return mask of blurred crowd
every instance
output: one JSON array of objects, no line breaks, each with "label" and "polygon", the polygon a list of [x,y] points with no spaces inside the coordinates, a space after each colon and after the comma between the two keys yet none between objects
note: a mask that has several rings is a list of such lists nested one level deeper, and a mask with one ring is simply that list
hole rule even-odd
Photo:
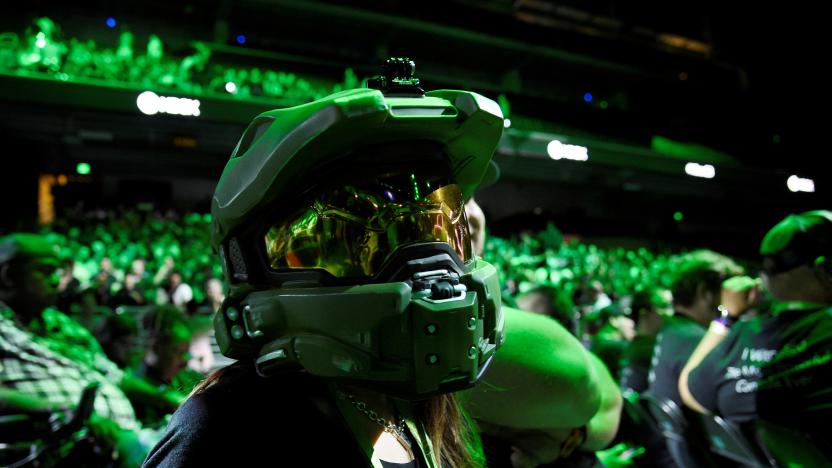
[{"label": "blurred crowd", "polygon": [[359,81],[352,69],[346,69],[341,83],[329,84],[302,77],[289,71],[254,67],[238,67],[212,60],[212,50],[209,44],[197,41],[171,47],[155,34],[150,35],[140,44],[132,32],[122,28],[113,44],[100,44],[90,38],[66,37],[59,26],[48,17],[34,19],[24,32],[11,31],[0,33],[0,73],[48,77],[63,81],[94,80],[146,89],[169,90],[196,96],[221,95],[244,99],[261,97],[282,100],[288,105],[304,103],[339,91],[358,87]]},{"label": "blurred crowd", "polygon": [[[2,324],[2,348],[38,358],[15,374],[7,362],[3,379],[15,381],[15,388],[48,401],[50,410],[75,407],[85,387],[66,383],[88,373],[107,397],[107,408],[96,407],[91,431],[100,438],[110,437],[122,452],[120,460],[135,463],[158,438],[171,413],[209,372],[228,362],[218,351],[210,317],[224,300],[221,268],[210,248],[210,215],[120,209],[113,211],[82,211],[64,215],[39,233],[5,236],[0,246],[4,285],[44,283],[43,290],[9,287],[0,299],[6,307]],[[742,405],[719,408],[721,398],[744,396],[763,378],[762,362],[775,356],[762,344],[750,343],[740,359],[756,359],[729,368],[738,369],[724,384],[738,392],[704,400],[701,382],[711,382],[697,375],[708,362],[708,348],[697,360],[695,350],[708,340],[717,308],[736,303],[734,318],[723,314],[728,327],[741,316],[743,324],[759,317],[765,328],[773,294],[749,271],[734,260],[711,251],[655,252],[648,249],[603,248],[574,241],[568,243],[554,225],[540,232],[525,232],[507,239],[488,236],[480,255],[499,269],[504,304],[551,317],[601,360],[626,396],[612,462],[648,466],[699,464],[689,447],[667,447],[660,436],[649,438],[637,415],[649,413],[650,398],[682,408],[702,404],[738,424],[756,419],[758,409]],[[59,398],[53,388],[21,385],[20,381],[40,382],[39,372],[59,381]],[[23,252],[38,252],[44,260],[16,265]],[[793,265],[766,265],[772,274]],[[20,395],[1,395],[0,401],[15,401]],[[820,285],[817,303],[823,303],[825,291]],[[680,378],[689,379],[689,388],[679,385]],[[646,450],[655,456],[633,458]],[[826,362],[804,363],[806,369]],[[51,290],[55,301],[43,300]],[[66,367],[66,376],[54,370]]]}]

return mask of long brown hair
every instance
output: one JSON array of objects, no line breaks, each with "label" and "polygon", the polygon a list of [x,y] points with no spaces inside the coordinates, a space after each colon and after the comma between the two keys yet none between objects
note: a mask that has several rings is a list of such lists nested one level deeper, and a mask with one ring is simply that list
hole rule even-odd
[{"label": "long brown hair", "polygon": [[[485,459],[476,423],[461,406],[453,394],[443,394],[428,399],[422,405],[420,417],[431,440],[435,457],[440,467],[447,468],[480,468],[485,467]],[[218,383],[233,380],[248,371],[247,366],[238,362],[213,372],[193,389],[191,395],[197,394]]]},{"label": "long brown hair", "polygon": [[478,468],[485,467],[485,459],[477,427],[473,420],[459,403],[454,394],[445,394],[433,397],[424,403],[423,420],[428,434],[431,439],[436,459],[440,467],[451,468],[467,467]]}]

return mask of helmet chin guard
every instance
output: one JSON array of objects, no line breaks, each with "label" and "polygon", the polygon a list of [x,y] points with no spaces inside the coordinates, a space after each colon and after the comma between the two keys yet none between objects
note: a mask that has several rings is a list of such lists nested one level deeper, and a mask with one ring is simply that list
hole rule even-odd
[{"label": "helmet chin guard", "polygon": [[352,286],[309,287],[269,289],[251,292],[238,299],[228,298],[215,317],[217,339],[223,354],[236,359],[253,359],[259,373],[268,376],[290,369],[301,369],[321,377],[353,382],[405,399],[418,399],[471,387],[482,377],[503,339],[503,319],[500,310],[500,289],[495,267],[478,259],[464,266],[456,254],[446,243],[432,242],[401,247],[387,262],[380,272],[388,281]]}]

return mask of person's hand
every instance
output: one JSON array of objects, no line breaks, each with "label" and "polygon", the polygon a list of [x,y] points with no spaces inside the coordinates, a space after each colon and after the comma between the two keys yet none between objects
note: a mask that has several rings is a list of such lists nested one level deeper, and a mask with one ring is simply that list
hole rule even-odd
[{"label": "person's hand", "polygon": [[116,447],[120,438],[122,430],[120,426],[110,419],[94,414],[92,414],[87,422],[87,425],[94,438],[106,447]]},{"label": "person's hand", "polygon": [[757,301],[759,297],[759,291],[760,281],[746,276],[737,276],[727,280],[722,284],[721,301],[721,305],[728,310],[729,315],[735,318],[740,316],[751,308]]},{"label": "person's hand", "polygon": [[87,426],[96,441],[108,450],[112,450],[115,453],[122,466],[139,466],[146,455],[147,449],[141,442],[136,432],[123,429],[116,423],[110,419],[94,414],[87,420]]},{"label": "person's hand", "polygon": [[596,452],[597,457],[606,468],[623,468],[633,466],[633,459],[645,453],[645,447],[631,447],[624,443],[620,443],[615,446],[603,451]]},{"label": "person's hand", "polygon": [[162,392],[161,399],[168,407],[171,411],[175,410],[187,399],[187,395],[185,395],[173,389],[169,389]]}]

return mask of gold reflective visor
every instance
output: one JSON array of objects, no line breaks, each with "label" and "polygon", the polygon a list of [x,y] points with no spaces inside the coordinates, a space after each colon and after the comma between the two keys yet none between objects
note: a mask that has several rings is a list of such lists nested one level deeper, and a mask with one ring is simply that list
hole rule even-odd
[{"label": "gold reflective visor", "polygon": [[[455,183],[434,188],[429,182],[418,184],[411,174],[409,184],[380,183],[362,187],[346,186],[321,194],[305,209],[285,222],[271,227],[265,236],[267,258],[272,269],[295,268],[321,268],[338,277],[373,277],[392,253],[401,246],[419,242],[446,242],[465,263],[471,258],[471,244],[461,191]],[[419,195],[430,191],[426,196]]]}]

